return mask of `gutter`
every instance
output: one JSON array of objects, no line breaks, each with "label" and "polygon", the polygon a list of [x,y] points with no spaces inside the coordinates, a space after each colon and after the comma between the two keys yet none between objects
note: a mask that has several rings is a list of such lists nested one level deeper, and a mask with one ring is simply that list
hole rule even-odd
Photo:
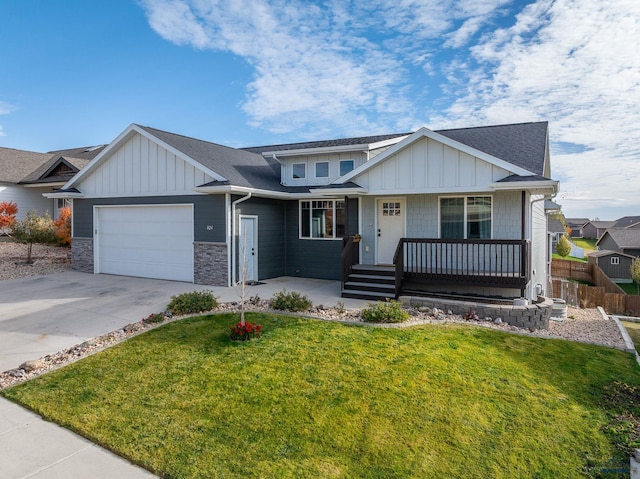
[{"label": "gutter", "polygon": [[231,282],[232,286],[236,284],[236,259],[235,248],[236,214],[236,205],[248,200],[252,197],[252,193],[250,190],[247,195],[232,202],[231,235],[231,266],[232,270],[231,275]]}]

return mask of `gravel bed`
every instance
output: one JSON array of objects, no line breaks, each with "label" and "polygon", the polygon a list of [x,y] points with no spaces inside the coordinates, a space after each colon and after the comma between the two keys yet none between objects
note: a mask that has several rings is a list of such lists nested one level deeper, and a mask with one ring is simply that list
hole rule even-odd
[{"label": "gravel bed", "polygon": [[[513,333],[548,338],[557,338],[605,346],[625,350],[625,344],[622,335],[615,322],[600,313],[598,309],[583,309],[568,307],[567,317],[560,321],[550,321],[549,329],[533,331],[509,325],[497,319],[467,320],[460,316],[442,310],[425,308],[408,310],[411,316],[407,322],[399,324],[371,325],[362,321],[360,310],[339,310],[334,307],[326,307],[319,305],[300,315],[345,323],[382,327],[405,327],[423,324],[461,323],[500,330]],[[15,369],[0,373],[0,389],[16,384],[94,353],[157,325],[142,320],[128,325],[123,328],[90,340],[60,352],[27,362]],[[56,246],[34,245],[32,265],[25,264],[27,246],[10,242],[0,242],[0,280],[14,279],[31,276],[50,274],[70,270],[70,249]],[[238,312],[238,302],[222,303],[215,312]],[[247,310],[260,311],[271,311],[268,300],[247,307]],[[166,318],[164,322],[172,321],[181,318]]]},{"label": "gravel bed", "polygon": [[0,281],[63,272],[71,269],[70,252],[70,248],[57,246],[45,245],[33,245],[32,252],[32,264],[26,264],[27,252],[27,245],[8,241],[0,241]]}]

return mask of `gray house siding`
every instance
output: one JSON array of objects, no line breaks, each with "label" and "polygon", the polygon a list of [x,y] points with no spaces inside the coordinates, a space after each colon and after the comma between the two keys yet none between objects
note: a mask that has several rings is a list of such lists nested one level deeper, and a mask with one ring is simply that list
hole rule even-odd
[{"label": "gray house siding", "polygon": [[[194,242],[226,243],[225,204],[225,195],[193,195],[193,196],[149,197],[102,198],[90,199],[74,199],[73,206],[73,236],[80,238],[93,238],[93,207],[103,205],[147,205],[170,204],[194,204]],[[207,226],[212,226],[212,230],[207,230]]]},{"label": "gray house siding", "polygon": [[604,235],[598,243],[598,247],[600,250],[604,250],[619,251],[618,245],[613,240],[609,235]]},{"label": "gray house siding", "polygon": [[[608,277],[614,280],[622,280],[631,281],[630,269],[633,259],[631,258],[613,253],[614,254],[596,257],[593,256],[589,257],[589,263],[598,265]],[[618,258],[619,264],[612,264],[612,258]]]},{"label": "gray house siding", "polygon": [[[285,275],[286,267],[286,249],[284,228],[285,202],[281,200],[273,200],[261,198],[253,198],[239,204],[236,208],[236,215],[254,215],[258,217],[258,280],[267,279]],[[242,198],[233,196],[232,201]],[[238,259],[236,265],[241,264]],[[235,251],[239,251],[238,246]]]}]

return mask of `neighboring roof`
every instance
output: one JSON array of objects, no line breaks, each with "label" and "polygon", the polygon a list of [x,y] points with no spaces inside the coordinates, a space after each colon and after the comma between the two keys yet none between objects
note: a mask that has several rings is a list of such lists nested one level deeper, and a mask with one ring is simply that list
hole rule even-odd
[{"label": "neighboring roof", "polygon": [[225,178],[230,185],[260,189],[280,190],[284,187],[280,186],[280,165],[277,161],[249,151],[229,147],[172,133],[140,125],[135,125],[145,131],[205,166]]},{"label": "neighboring roof", "polygon": [[560,211],[562,207],[558,204],[552,201],[553,200],[545,199],[544,204],[545,210],[550,211]]},{"label": "neighboring roof", "polygon": [[[48,183],[61,182],[63,183],[67,181],[76,173],[86,166],[91,161],[87,159],[71,158],[67,158],[57,155],[53,155],[48,161],[32,172],[20,181],[21,184]],[[62,165],[66,165],[70,171],[65,171],[61,173],[56,171]]]},{"label": "neighboring roof", "polygon": [[28,151],[0,147],[0,182],[12,183],[16,184],[28,175],[51,159],[52,154],[46,154]]},{"label": "neighboring roof", "polygon": [[76,148],[60,150],[56,150],[48,152],[49,153],[67,158],[74,158],[86,160],[91,160],[97,156],[108,145],[95,145],[97,146],[92,146]]},{"label": "neighboring roof", "polygon": [[608,228],[597,243],[600,244],[608,234],[620,249],[627,249],[634,248],[632,249],[640,248],[640,230],[636,229],[618,228]]},{"label": "neighboring roof", "polygon": [[525,169],[537,175],[544,175],[547,143],[548,122],[533,122],[529,123],[510,124],[446,130],[436,130],[435,132],[471,147]]},{"label": "neighboring roof", "polygon": [[349,138],[327,140],[284,144],[270,145],[242,148],[243,150],[255,153],[260,153],[268,151],[282,151],[303,149],[324,148],[354,145],[367,145],[410,135],[412,132],[407,133],[399,133]]},{"label": "neighboring roof", "polygon": [[589,253],[588,256],[591,257],[603,257],[615,255],[618,256],[624,256],[633,259],[635,259],[635,257],[627,254],[609,250],[597,250],[599,251],[594,251]]},{"label": "neighboring roof", "polygon": [[614,227],[615,221],[604,221],[595,220],[593,221],[587,222],[590,223],[595,227],[599,229],[605,229],[609,228]]},{"label": "neighboring roof", "polygon": [[632,226],[636,224],[640,223],[640,216],[626,216],[614,221],[614,225],[611,227],[618,228],[624,228]]},{"label": "neighboring roof", "polygon": [[561,221],[555,218],[549,217],[548,218],[547,231],[550,233],[566,233],[566,232],[565,228]]},{"label": "neighboring roof", "polygon": [[584,225],[590,221],[588,218],[565,218],[565,222],[566,224],[583,226]]}]

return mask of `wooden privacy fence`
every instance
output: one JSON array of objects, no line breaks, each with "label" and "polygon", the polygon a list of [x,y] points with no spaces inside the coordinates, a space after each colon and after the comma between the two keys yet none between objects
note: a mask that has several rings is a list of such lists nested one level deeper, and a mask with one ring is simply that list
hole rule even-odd
[{"label": "wooden privacy fence", "polygon": [[[570,305],[583,308],[593,308],[601,305],[607,313],[635,316],[640,316],[640,296],[627,295],[619,286],[611,281],[597,265],[577,262],[568,260],[562,260],[552,259],[552,288],[554,297],[563,299]],[[585,281],[594,284],[595,286],[574,282],[569,280]]]}]

